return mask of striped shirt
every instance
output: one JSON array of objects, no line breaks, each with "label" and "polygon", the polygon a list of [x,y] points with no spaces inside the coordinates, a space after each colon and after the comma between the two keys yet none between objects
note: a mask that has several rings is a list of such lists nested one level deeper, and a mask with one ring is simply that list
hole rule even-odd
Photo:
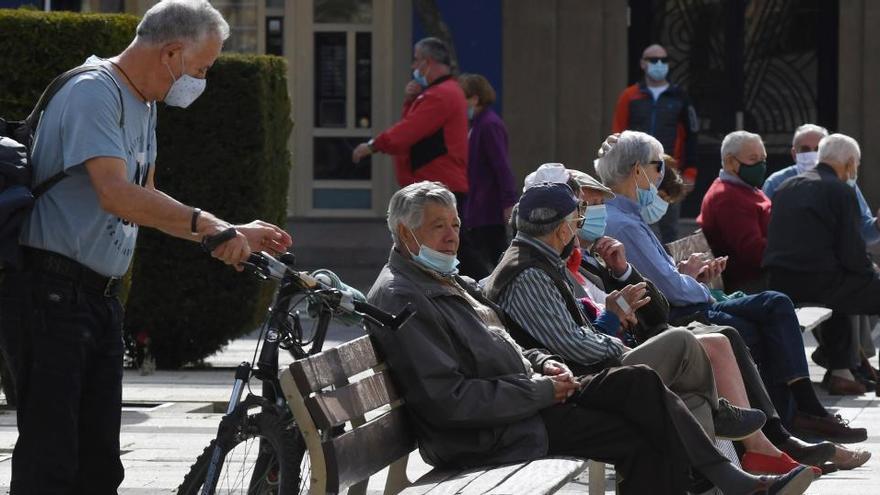
[{"label": "striped shirt", "polygon": [[[550,276],[537,268],[529,268],[518,274],[499,297],[499,306],[537,341],[546,345],[551,352],[558,354],[567,360],[590,366],[606,360],[619,358],[625,350],[624,344],[618,339],[598,332],[589,324],[580,327],[573,319],[567,308],[565,301]],[[555,251],[544,243],[519,232],[517,238],[536,248],[557,264],[567,283],[573,287],[563,262]]]}]

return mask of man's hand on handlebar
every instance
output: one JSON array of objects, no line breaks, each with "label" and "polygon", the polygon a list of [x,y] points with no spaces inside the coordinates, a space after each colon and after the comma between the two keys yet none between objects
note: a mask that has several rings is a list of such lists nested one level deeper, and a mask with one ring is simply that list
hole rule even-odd
[{"label": "man's hand on handlebar", "polygon": [[274,255],[286,252],[292,243],[292,238],[287,232],[276,226],[260,220],[256,220],[249,223],[235,226],[236,230],[246,238],[250,251],[266,251]]},{"label": "man's hand on handlebar", "polygon": [[218,259],[226,264],[231,265],[238,271],[242,271],[244,267],[240,264],[247,260],[251,253],[248,238],[241,231],[236,228],[236,236],[224,242],[211,252],[211,256]]}]

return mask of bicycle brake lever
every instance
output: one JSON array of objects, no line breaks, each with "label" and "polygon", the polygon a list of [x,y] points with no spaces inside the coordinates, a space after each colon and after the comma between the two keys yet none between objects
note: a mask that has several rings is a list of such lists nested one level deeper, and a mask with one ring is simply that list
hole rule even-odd
[{"label": "bicycle brake lever", "polygon": [[263,268],[256,265],[256,264],[249,262],[242,262],[241,264],[247,272],[251,273],[255,275],[260,279],[266,281],[269,277],[265,273]]}]

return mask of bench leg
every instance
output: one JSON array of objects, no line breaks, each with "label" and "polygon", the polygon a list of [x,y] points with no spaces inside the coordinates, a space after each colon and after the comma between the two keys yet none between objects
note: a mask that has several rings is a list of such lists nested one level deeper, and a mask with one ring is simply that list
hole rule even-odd
[{"label": "bench leg", "polygon": [[411,484],[406,473],[409,455],[405,455],[395,461],[390,465],[385,487],[384,495],[395,495]]},{"label": "bench leg", "polygon": [[594,460],[590,460],[588,480],[589,495],[604,495],[605,491],[605,464]]}]

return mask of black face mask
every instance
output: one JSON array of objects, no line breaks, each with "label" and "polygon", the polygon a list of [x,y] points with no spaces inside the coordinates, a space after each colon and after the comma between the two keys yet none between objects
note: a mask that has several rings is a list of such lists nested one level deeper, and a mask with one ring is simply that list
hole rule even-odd
[{"label": "black face mask", "polygon": [[577,236],[574,236],[568,244],[566,244],[560,256],[561,259],[566,260],[570,257],[574,249]]}]

